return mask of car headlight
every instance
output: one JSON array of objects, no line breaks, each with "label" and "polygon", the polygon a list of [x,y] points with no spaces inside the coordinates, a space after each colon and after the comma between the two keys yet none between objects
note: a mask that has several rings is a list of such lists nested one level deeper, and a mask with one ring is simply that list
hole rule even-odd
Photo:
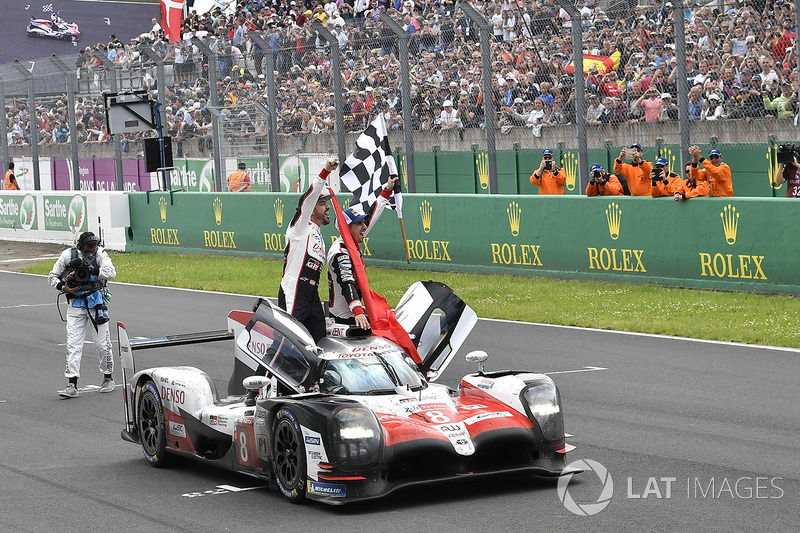
[{"label": "car headlight", "polygon": [[378,460],[380,451],[382,434],[381,426],[373,413],[366,409],[358,407],[347,407],[341,409],[334,414],[331,423],[331,433],[335,456],[342,466],[361,466],[371,464]]},{"label": "car headlight", "polygon": [[528,407],[529,415],[539,426],[546,441],[554,441],[562,439],[564,434],[563,418],[558,391],[554,383],[549,380],[538,380],[529,384],[522,393],[524,404]]}]

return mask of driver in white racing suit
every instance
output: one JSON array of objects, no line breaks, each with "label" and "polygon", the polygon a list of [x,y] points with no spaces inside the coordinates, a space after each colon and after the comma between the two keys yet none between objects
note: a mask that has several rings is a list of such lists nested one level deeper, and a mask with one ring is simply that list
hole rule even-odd
[{"label": "driver in white racing suit", "polygon": [[329,158],[319,176],[313,179],[310,187],[300,198],[296,212],[286,232],[286,246],[284,252],[285,262],[278,297],[278,305],[291,314],[308,329],[315,341],[322,339],[326,334],[325,319],[319,295],[319,282],[326,255],[326,249],[320,227],[330,223],[330,210],[328,189],[326,179],[330,172],[338,167],[339,161],[335,158]]},{"label": "driver in white racing suit", "polygon": [[[328,254],[327,267],[329,287],[329,312],[336,322],[355,325],[362,329],[369,329],[369,323],[363,306],[360,299],[360,291],[358,290],[351,257],[346,248],[343,240],[340,236],[334,241]],[[372,204],[368,212],[364,213],[360,206],[355,206],[343,211],[347,228],[343,227],[337,219],[337,225],[340,232],[349,230],[358,246],[363,242],[368,232],[378,220],[386,206],[397,182],[397,176],[391,176],[376,202]]]}]

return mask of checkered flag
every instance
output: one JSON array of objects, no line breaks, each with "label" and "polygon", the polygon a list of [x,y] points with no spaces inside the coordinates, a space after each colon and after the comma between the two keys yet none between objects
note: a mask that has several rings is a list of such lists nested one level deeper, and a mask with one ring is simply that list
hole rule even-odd
[{"label": "checkered flag", "polygon": [[53,4],[46,4],[48,5],[43,5],[42,10],[44,12],[53,12]]},{"label": "checkered flag", "polygon": [[[379,114],[357,140],[355,150],[340,167],[340,179],[349,192],[353,192],[353,198],[350,202],[350,208],[360,204],[364,212],[369,212],[370,207],[375,203],[383,188],[387,184],[389,176],[397,175],[396,164],[389,145],[385,120],[383,114]],[[397,210],[398,218],[402,218],[402,198],[397,189],[390,202],[390,208]]]}]

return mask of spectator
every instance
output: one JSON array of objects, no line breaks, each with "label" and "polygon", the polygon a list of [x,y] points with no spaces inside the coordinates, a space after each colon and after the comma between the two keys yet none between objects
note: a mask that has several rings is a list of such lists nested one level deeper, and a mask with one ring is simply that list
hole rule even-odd
[{"label": "spectator", "polygon": [[539,195],[552,195],[556,194],[561,195],[565,194],[564,186],[566,182],[566,175],[561,168],[557,166],[554,160],[553,151],[550,149],[545,149],[542,153],[542,159],[537,170],[533,172],[529,179],[531,183],[539,188]]},{"label": "spectator", "polygon": [[786,192],[786,196],[789,198],[800,198],[800,161],[797,154],[793,153],[791,163],[781,163],[778,169],[775,180],[775,184],[780,186],[785,182],[787,187]]},{"label": "spectator", "polygon": [[765,93],[763,97],[764,108],[767,110],[766,118],[772,118],[776,116],[779,118],[791,118],[795,116],[797,105],[796,95],[793,91],[792,84],[786,81],[781,84],[781,94],[771,99],[769,94]]},{"label": "spectator", "polygon": [[733,197],[733,192],[731,174],[731,170],[729,166],[722,161],[721,151],[713,147],[709,152],[708,159],[703,158],[699,147],[693,146],[689,151],[693,158],[693,165],[695,168],[701,166],[706,171],[709,184],[709,196],[716,197]]},{"label": "spectator", "polygon": [[651,184],[651,197],[655,198],[668,196],[672,198],[679,189],[681,184],[681,179],[679,175],[670,171],[668,167],[668,160],[664,157],[659,157],[656,161],[653,169],[650,174]]},{"label": "spectator", "polygon": [[249,192],[251,185],[251,177],[246,171],[246,164],[243,162],[239,162],[237,170],[232,173],[228,176],[227,181],[229,191],[240,192],[242,191]]},{"label": "spectator", "polygon": [[684,178],[676,188],[673,196],[676,201],[681,201],[693,198],[702,197],[709,197],[707,178],[702,180],[697,166],[691,162],[687,162],[684,168]]},{"label": "spectator", "polygon": [[624,194],[622,185],[616,175],[606,173],[602,166],[598,164],[594,164],[590,170],[590,179],[585,192],[587,196],[618,196]]},{"label": "spectator", "polygon": [[[621,175],[625,178],[632,196],[650,196],[651,192],[650,188],[651,184],[650,174],[653,167],[652,163],[642,159],[643,150],[639,143],[634,143],[627,149],[623,148],[620,153],[614,164],[614,172]],[[631,163],[625,163],[624,159],[630,155]]]},{"label": "spectator", "polygon": [[636,105],[644,109],[644,118],[646,122],[652,122],[657,121],[663,104],[663,102],[659,95],[658,91],[653,87],[651,87],[637,100]]}]

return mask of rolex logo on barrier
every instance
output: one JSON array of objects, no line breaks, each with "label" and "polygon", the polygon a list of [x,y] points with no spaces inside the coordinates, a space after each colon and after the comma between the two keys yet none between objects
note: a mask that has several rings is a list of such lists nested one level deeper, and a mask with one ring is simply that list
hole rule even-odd
[{"label": "rolex logo on barrier", "polygon": [[508,207],[507,210],[508,217],[512,236],[517,237],[519,234],[521,214],[521,209],[517,202],[511,202]]},{"label": "rolex logo on barrier", "polygon": [[620,233],[621,219],[622,211],[619,205],[614,202],[612,202],[605,211],[610,235],[612,240],[618,240]]},{"label": "rolex logo on barrier", "polygon": [[276,219],[276,223],[279,228],[283,225],[284,208],[284,204],[280,198],[275,200],[274,205],[274,210]]},{"label": "rolex logo on barrier", "polygon": [[578,158],[573,152],[568,151],[563,154],[562,159],[563,170],[566,175],[566,189],[570,191],[574,191],[577,177]]},{"label": "rolex logo on barrier", "polygon": [[219,197],[217,197],[212,204],[215,220],[216,225],[221,225],[222,221],[222,208],[223,204]]},{"label": "rolex logo on barrier", "polygon": [[737,235],[739,214],[736,212],[736,208],[728,204],[720,214],[721,218],[726,242],[730,245],[735,244]]},{"label": "rolex logo on barrier", "polygon": [[423,229],[425,233],[430,233],[431,229],[432,213],[432,206],[427,200],[423,200],[420,206],[421,219],[423,225]]},{"label": "rolex logo on barrier", "polygon": [[481,153],[477,155],[475,160],[480,186],[484,190],[488,189],[489,184],[488,173],[488,157],[486,153]]},{"label": "rolex logo on barrier", "polygon": [[[751,254],[735,254],[711,250],[706,252],[699,252],[700,270],[700,276],[713,278],[747,280],[767,280],[764,262],[766,256]],[[739,219],[739,214],[734,206],[727,204],[720,214],[726,243],[731,246],[736,243]]]},{"label": "rolex logo on barrier", "polygon": [[167,214],[167,202],[165,196],[160,196],[158,203],[161,222],[164,223],[166,222]]},{"label": "rolex logo on barrier", "polygon": [[399,174],[403,184],[406,190],[408,190],[408,186],[406,166],[406,157],[404,153],[397,161]]}]

